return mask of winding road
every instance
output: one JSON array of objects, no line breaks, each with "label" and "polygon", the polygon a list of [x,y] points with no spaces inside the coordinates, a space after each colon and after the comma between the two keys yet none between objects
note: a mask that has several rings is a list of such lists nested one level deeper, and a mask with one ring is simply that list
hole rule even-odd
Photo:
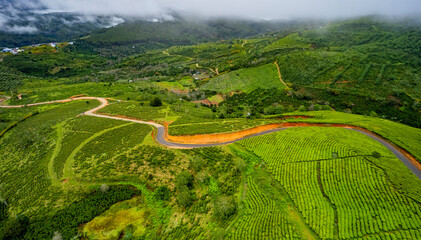
[{"label": "winding road", "polygon": [[17,108],[34,106],[46,104],[61,103],[69,102],[77,100],[96,100],[100,102],[100,105],[84,113],[84,115],[132,122],[149,125],[154,127],[157,129],[156,134],[156,141],[160,144],[170,148],[177,148],[188,149],[224,145],[236,142],[244,139],[280,131],[284,130],[291,127],[316,126],[327,127],[331,126],[334,127],[340,127],[361,133],[380,143],[386,147],[399,159],[421,180],[421,164],[412,156],[409,153],[384,139],[380,136],[365,129],[350,125],[332,124],[333,125],[325,124],[309,124],[289,123],[285,126],[273,129],[262,131],[229,141],[214,143],[213,144],[209,138],[209,143],[199,144],[180,143],[174,142],[168,140],[168,133],[166,127],[160,124],[153,122],[143,121],[126,117],[121,117],[98,114],[95,112],[107,106],[108,102],[106,98],[94,97],[76,97],[67,99],[23,105],[0,105],[0,108]]}]

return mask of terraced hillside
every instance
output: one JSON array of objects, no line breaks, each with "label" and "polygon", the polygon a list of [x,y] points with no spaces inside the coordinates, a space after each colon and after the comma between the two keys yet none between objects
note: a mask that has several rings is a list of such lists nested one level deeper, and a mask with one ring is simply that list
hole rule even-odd
[{"label": "terraced hillside", "polygon": [[57,48],[47,45],[21,47],[26,50],[18,54],[0,53],[0,239],[348,239],[421,239],[421,153],[420,24],[406,19],[386,21],[377,16],[336,22],[290,22],[278,25],[219,21],[195,24],[186,22],[145,23],[136,22],[98,31],[69,44],[59,43]]}]

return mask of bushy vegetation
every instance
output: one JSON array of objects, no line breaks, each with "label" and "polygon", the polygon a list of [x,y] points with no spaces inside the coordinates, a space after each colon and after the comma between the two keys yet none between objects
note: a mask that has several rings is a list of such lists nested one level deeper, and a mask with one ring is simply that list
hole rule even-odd
[{"label": "bushy vegetation", "polygon": [[162,106],[162,102],[158,97],[154,97],[150,102],[150,106],[155,107],[157,107]]},{"label": "bushy vegetation", "polygon": [[116,186],[104,191],[98,189],[85,196],[81,201],[75,202],[68,207],[58,211],[54,214],[30,220],[28,219],[24,221],[18,216],[15,221],[13,218],[9,221],[19,224],[13,225],[8,222],[4,223],[5,224],[1,231],[3,235],[1,239],[49,239],[53,237],[55,232],[57,232],[65,239],[70,239],[78,236],[78,227],[80,224],[88,222],[117,202],[129,199],[136,195],[140,195],[140,191],[128,186]]},{"label": "bushy vegetation", "polygon": [[364,115],[370,115],[374,112],[383,118],[403,123],[415,127],[420,127],[420,117],[419,110],[421,105],[418,104],[418,100],[412,98],[407,94],[400,92],[393,93],[385,98],[378,99],[368,96],[363,97],[357,94],[329,89],[325,90],[300,86],[294,86],[295,90],[289,96],[275,89],[263,90],[265,89],[258,89],[248,93],[235,94],[224,101],[217,110],[226,117],[244,117],[244,111],[250,112],[249,117],[254,118],[259,118],[263,115],[272,115],[276,113],[291,112],[297,110],[301,111],[324,110],[334,109],[338,111]]}]

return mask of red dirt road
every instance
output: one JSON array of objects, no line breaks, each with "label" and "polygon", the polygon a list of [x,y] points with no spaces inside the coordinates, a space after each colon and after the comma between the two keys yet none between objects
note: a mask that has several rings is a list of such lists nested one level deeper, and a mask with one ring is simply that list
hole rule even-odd
[{"label": "red dirt road", "polygon": [[154,126],[157,130],[155,136],[158,143],[170,148],[195,148],[206,147],[229,144],[243,139],[284,130],[288,128],[295,127],[338,127],[356,131],[368,136],[386,146],[398,158],[421,180],[421,163],[417,161],[415,157],[408,152],[378,135],[366,129],[352,125],[340,124],[297,123],[278,123],[255,127],[253,128],[231,133],[206,134],[186,136],[174,136],[168,135],[168,125],[164,126],[154,122],[148,122],[124,116],[112,116],[100,114],[96,114],[96,111],[105,107],[108,105],[107,99],[98,97],[75,97],[75,98],[53,101],[23,105],[5,106],[0,104],[0,108],[14,108],[27,107],[45,104],[62,103],[78,100],[97,100],[102,104],[84,113],[85,115],[110,119],[134,122]]}]

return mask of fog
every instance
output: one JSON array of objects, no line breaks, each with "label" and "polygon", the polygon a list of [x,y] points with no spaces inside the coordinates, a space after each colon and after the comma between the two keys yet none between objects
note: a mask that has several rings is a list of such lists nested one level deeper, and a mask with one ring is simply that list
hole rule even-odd
[{"label": "fog", "polygon": [[[256,20],[289,20],[318,18],[316,19],[348,18],[369,15],[383,15],[396,17],[405,16],[421,16],[421,0],[317,0],[231,0],[227,1],[219,0],[208,1],[202,0],[0,0],[0,31],[20,33],[33,33],[37,31],[36,25],[41,17],[49,14],[66,12],[80,15],[78,19],[71,22],[62,21],[69,25],[86,21],[95,23],[98,16],[109,16],[109,21],[100,27],[110,27],[124,22],[124,18],[140,18],[152,21],[172,21],[175,15],[188,17],[192,19],[205,19],[218,17],[229,18],[236,18]],[[23,25],[15,22],[25,22]]]},{"label": "fog", "polygon": [[415,15],[421,13],[421,0],[302,0],[215,0],[211,1],[207,0],[103,0],[40,0],[40,3],[44,5],[49,10],[74,12],[86,14],[101,15],[113,15],[137,17],[159,17],[171,14],[173,12],[206,17],[234,17],[256,19],[282,19],[305,18],[344,18],[375,14],[384,15],[400,16],[405,15]]}]

